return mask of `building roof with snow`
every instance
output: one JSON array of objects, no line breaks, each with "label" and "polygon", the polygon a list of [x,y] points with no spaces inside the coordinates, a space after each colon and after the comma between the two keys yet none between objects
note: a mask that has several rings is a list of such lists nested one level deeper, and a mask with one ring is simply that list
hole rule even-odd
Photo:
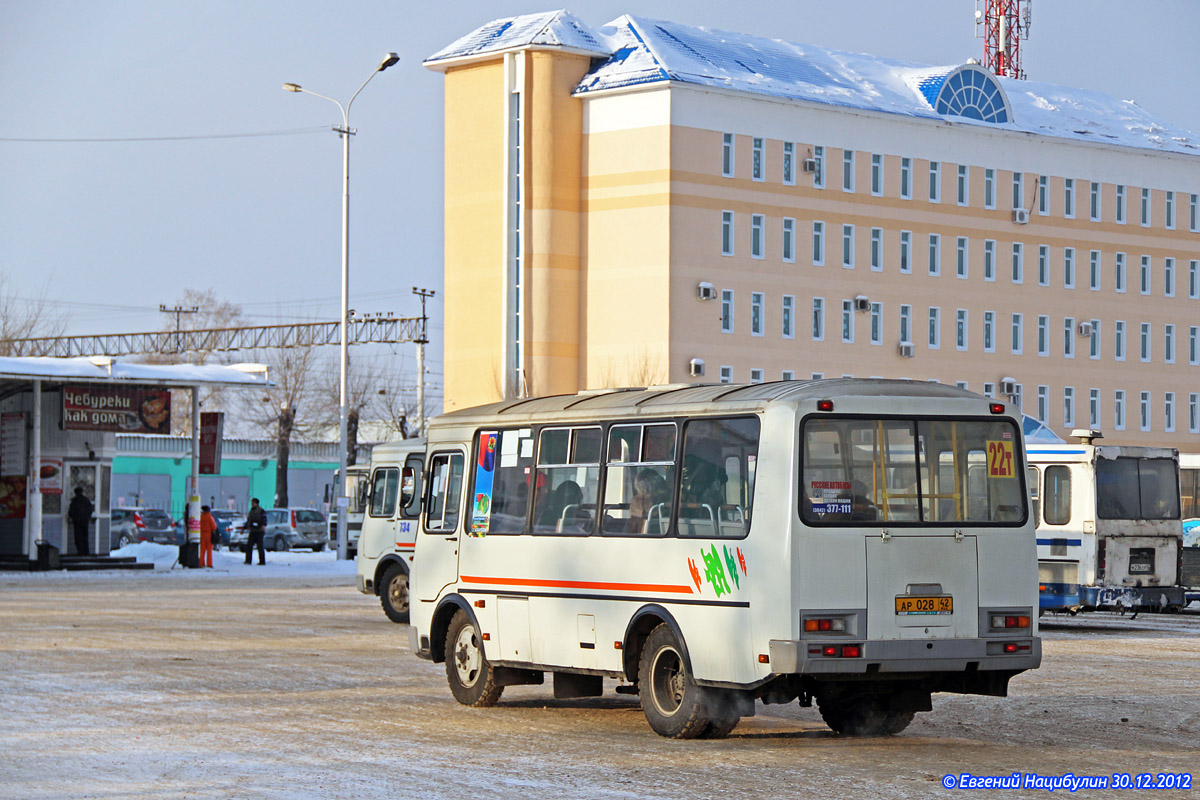
[{"label": "building roof with snow", "polygon": [[993,126],[1015,132],[1188,155],[1200,155],[1200,137],[1152,116],[1132,101],[1118,99],[1100,92],[995,76],[976,64],[935,66],[627,15],[594,29],[568,11],[557,11],[493,20],[427,58],[424,63],[433,70],[521,49],[555,49],[593,56],[594,65],[574,90],[577,96],[675,83],[926,119]]}]

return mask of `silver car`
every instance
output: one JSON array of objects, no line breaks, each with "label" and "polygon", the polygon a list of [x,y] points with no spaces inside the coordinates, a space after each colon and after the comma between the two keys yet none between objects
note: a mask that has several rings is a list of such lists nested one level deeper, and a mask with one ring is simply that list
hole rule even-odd
[{"label": "silver car", "polygon": [[316,552],[323,550],[327,542],[327,523],[323,513],[313,508],[267,508],[267,522],[264,537],[264,547],[276,551],[298,548],[310,549]]}]

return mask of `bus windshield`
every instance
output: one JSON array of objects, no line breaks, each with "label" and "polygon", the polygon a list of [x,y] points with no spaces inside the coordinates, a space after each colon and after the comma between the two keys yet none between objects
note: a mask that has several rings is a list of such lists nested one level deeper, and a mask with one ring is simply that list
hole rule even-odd
[{"label": "bus windshield", "polygon": [[989,524],[1022,525],[1027,517],[1020,452],[1020,434],[1010,420],[925,418],[919,419],[820,416],[806,418],[801,431],[801,515],[806,524],[863,526],[904,523],[928,525]]},{"label": "bus windshield", "polygon": [[1095,463],[1097,503],[1097,517],[1104,519],[1125,519],[1167,520],[1180,518],[1180,496],[1177,489],[1175,460],[1165,458],[1144,458],[1123,457],[1114,459],[1097,459]]}]

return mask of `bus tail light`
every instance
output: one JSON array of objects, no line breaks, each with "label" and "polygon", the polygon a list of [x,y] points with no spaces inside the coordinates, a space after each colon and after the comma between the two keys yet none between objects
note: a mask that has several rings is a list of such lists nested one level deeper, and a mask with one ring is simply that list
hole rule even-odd
[{"label": "bus tail light", "polygon": [[1002,403],[991,403],[989,406],[990,413],[995,414],[1003,414],[1005,410],[1005,405]]},{"label": "bus tail light", "polygon": [[856,644],[854,645],[843,645],[841,649],[841,657],[848,658],[857,658],[861,657],[861,646]]},{"label": "bus tail light", "polygon": [[840,618],[812,618],[804,620],[804,632],[845,632],[846,629],[845,620]]},{"label": "bus tail light", "polygon": [[1030,617],[1025,615],[995,615],[991,617],[991,627],[994,629],[1028,629],[1030,626]]},{"label": "bus tail light", "polygon": [[824,657],[839,658],[860,658],[862,655],[862,644],[849,644],[847,645],[826,645],[819,647],[810,648],[809,655],[819,655]]},{"label": "bus tail light", "polygon": [[834,404],[832,400],[828,399],[817,400],[817,410],[823,412],[832,412],[834,409]]}]

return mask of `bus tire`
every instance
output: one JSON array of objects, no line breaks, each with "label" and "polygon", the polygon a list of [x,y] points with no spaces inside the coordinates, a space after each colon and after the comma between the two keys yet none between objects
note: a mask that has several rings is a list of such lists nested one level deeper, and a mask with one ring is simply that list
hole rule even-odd
[{"label": "bus tire", "polygon": [[836,699],[818,700],[818,705],[821,716],[829,728],[839,735],[857,737],[886,736],[894,735],[904,730],[913,721],[914,711],[897,711],[888,708],[880,698],[861,695],[857,697],[840,697]]},{"label": "bus tire", "polygon": [[450,689],[456,700],[462,704],[474,707],[489,707],[498,702],[504,687],[497,685],[493,668],[484,655],[478,630],[465,611],[460,610],[455,613],[447,632],[445,656],[446,670]]},{"label": "bus tire", "polygon": [[384,613],[392,622],[405,624],[409,623],[409,576],[399,564],[393,564],[385,572],[380,585],[380,595],[381,603]]},{"label": "bus tire", "polygon": [[[683,651],[670,626],[664,623],[654,628],[645,641],[639,662],[639,691],[641,706],[649,724],[656,733],[669,738],[688,739],[697,738],[709,731],[713,723],[708,710],[711,692],[695,683],[683,655]],[[713,732],[721,735],[724,722]]]}]

